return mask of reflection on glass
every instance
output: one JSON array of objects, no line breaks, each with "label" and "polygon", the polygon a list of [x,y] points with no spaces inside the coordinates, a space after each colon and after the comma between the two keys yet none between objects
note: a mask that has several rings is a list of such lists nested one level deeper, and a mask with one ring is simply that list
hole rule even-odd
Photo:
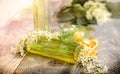
[{"label": "reflection on glass", "polygon": [[50,30],[49,26],[50,22],[48,21],[50,20],[49,16],[50,18],[49,13],[50,15],[49,10],[49,0],[33,0],[34,16],[34,29],[37,30],[42,30],[49,31]]}]

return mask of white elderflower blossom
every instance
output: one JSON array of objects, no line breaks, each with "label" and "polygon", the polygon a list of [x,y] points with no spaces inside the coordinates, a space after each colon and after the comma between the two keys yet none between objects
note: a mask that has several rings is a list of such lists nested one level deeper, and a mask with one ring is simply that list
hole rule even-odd
[{"label": "white elderflower blossom", "polygon": [[[91,74],[106,74],[107,73],[107,69],[106,66],[103,66],[100,61],[101,60],[98,60],[97,56],[92,56],[90,57],[84,56],[84,52],[83,49],[82,49],[79,54],[78,59],[80,64],[81,63],[82,64],[84,73]],[[88,51],[89,51],[89,50],[88,49]]]},{"label": "white elderflower blossom", "polygon": [[95,19],[99,25],[99,23],[103,23],[107,21],[108,21],[111,15],[110,11],[109,13],[107,9],[108,8],[106,8],[104,3],[97,2],[89,1],[85,3],[84,6],[87,10],[86,13],[86,17],[88,20],[92,20]]},{"label": "white elderflower blossom", "polygon": [[94,10],[92,15],[96,18],[97,22],[97,23],[101,23],[109,20],[109,19],[111,15],[107,10],[103,10],[99,8]]},{"label": "white elderflower blossom", "polygon": [[20,53],[23,57],[25,53],[28,49],[29,51],[29,48],[27,48],[27,44],[28,45],[32,43],[37,43],[38,41],[38,39],[39,41],[41,37],[43,37],[47,39],[49,42],[51,40],[53,36],[52,35],[50,32],[40,30],[38,31],[34,31],[30,33],[28,33],[28,34],[24,39],[17,43],[15,48],[12,47],[11,49],[12,49],[14,53]]}]

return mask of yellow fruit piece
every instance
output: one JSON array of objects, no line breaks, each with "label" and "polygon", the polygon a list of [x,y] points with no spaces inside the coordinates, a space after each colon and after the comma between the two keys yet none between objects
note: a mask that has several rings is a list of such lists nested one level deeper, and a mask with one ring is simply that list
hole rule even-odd
[{"label": "yellow fruit piece", "polygon": [[98,55],[98,51],[96,49],[98,46],[98,40],[89,40],[91,41],[80,42],[82,43],[84,48],[83,47],[84,56],[89,57],[97,56]]},{"label": "yellow fruit piece", "polygon": [[98,46],[98,40],[97,39],[95,40],[91,40],[82,42],[83,45],[86,46],[90,47],[91,48],[96,49]]},{"label": "yellow fruit piece", "polygon": [[83,32],[78,31],[74,33],[74,37],[77,41],[81,40],[84,36],[84,32]]}]

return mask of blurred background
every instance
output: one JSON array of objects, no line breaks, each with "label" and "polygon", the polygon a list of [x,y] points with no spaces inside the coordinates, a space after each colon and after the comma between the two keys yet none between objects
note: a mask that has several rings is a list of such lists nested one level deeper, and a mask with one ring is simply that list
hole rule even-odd
[{"label": "blurred background", "polygon": [[[31,7],[33,6],[31,6],[32,4],[32,0],[0,0],[0,27],[4,26],[7,20],[8,21],[11,17],[15,16],[15,14],[26,8]],[[52,7],[53,7],[55,8],[51,8],[54,12],[56,10],[57,12],[56,8],[57,10],[57,6],[58,8],[59,6],[61,3],[61,1],[63,5],[66,4],[70,3],[68,2],[72,0],[65,1],[67,0],[50,0]],[[120,2],[120,0],[106,0],[109,2]],[[52,15],[54,14],[52,13],[51,13]]]},{"label": "blurred background", "polygon": [[16,13],[23,9],[27,7],[30,7],[32,3],[32,0],[0,0],[0,26],[1,28],[4,24],[5,26],[5,24],[11,17],[15,16]]}]

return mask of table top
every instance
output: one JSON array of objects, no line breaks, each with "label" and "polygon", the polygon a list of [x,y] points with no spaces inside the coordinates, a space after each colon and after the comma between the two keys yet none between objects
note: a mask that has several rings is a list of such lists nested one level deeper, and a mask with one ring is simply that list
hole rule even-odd
[{"label": "table top", "polygon": [[[22,12],[15,14],[20,17],[15,18],[17,17],[16,16],[11,18],[6,24],[6,26],[2,27],[0,27],[0,74],[38,74],[79,74],[80,72],[80,67],[77,66],[79,65],[75,65],[61,61],[45,57],[30,53],[28,53],[23,57],[22,57],[18,54],[13,54],[11,48],[12,47],[14,47],[17,42],[18,41],[24,38],[24,35],[33,30],[33,22],[32,13],[30,8],[26,8]],[[118,19],[112,19],[106,23],[103,24],[98,26],[93,25],[92,27],[95,28],[95,35],[94,37],[99,39],[100,40],[99,44],[100,43],[98,50],[100,54],[99,55],[99,59],[101,59],[102,63],[108,67],[109,69],[109,73],[112,74],[119,74],[120,72],[120,51],[120,20]],[[54,24],[52,28],[53,29],[55,30],[57,26]]]}]

